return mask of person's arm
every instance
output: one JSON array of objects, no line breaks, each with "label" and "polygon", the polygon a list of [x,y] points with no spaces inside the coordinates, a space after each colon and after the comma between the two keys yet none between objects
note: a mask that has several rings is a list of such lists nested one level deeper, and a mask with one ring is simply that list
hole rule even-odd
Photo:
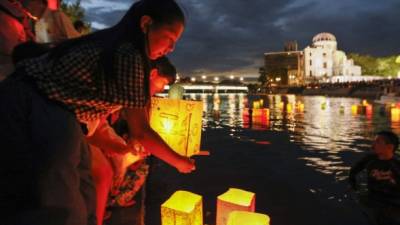
[{"label": "person's arm", "polygon": [[349,177],[349,182],[351,186],[354,190],[356,190],[358,189],[357,180],[357,174],[363,170],[364,170],[369,161],[375,156],[372,155],[368,155],[364,157],[361,160],[354,164],[350,170]]},{"label": "person's arm", "polygon": [[126,113],[130,134],[130,138],[134,139],[140,142],[147,151],[174,167],[181,173],[188,173],[195,169],[194,160],[180,155],[171,149],[155,131],[149,125],[147,112],[145,107],[141,108],[126,109]]},{"label": "person's arm", "polygon": [[92,136],[88,136],[87,139],[90,144],[95,145],[95,146],[107,151],[110,153],[123,154],[129,152],[131,149],[127,144],[124,139],[116,134],[112,127],[108,124],[107,120],[103,119],[104,120],[101,120],[98,126]]}]

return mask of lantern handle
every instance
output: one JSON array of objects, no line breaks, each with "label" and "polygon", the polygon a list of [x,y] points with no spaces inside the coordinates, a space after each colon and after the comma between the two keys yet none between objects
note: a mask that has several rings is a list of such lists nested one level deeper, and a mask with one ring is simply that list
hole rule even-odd
[{"label": "lantern handle", "polygon": [[209,156],[210,155],[210,151],[206,150],[201,150],[196,154],[194,155],[201,156]]}]

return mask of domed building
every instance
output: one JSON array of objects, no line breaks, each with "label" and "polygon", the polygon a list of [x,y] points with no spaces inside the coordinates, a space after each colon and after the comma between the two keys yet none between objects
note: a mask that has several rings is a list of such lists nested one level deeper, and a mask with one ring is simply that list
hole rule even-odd
[{"label": "domed building", "polygon": [[347,58],[346,54],[342,51],[337,50],[337,39],[333,34],[329,33],[319,33],[313,37],[312,44],[304,49],[304,70],[305,80],[307,83],[314,82],[328,81],[328,80],[332,81],[332,77],[337,76],[361,76],[361,67],[354,64],[353,60]]},{"label": "domed building", "polygon": [[321,47],[334,50],[337,50],[337,43],[336,38],[333,34],[329,33],[320,33],[316,35],[315,35],[312,40],[312,46],[315,47]]}]

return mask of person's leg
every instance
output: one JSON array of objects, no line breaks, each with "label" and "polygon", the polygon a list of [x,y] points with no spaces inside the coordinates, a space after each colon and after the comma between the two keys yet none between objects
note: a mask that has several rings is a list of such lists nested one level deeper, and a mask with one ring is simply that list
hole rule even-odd
[{"label": "person's leg", "polygon": [[95,204],[90,196],[94,191],[90,174],[86,168],[90,168],[90,164],[86,142],[79,125],[73,114],[39,95],[32,85],[23,82],[10,79],[0,84],[0,138],[0,146],[7,146],[1,161],[1,184],[5,184],[2,188],[1,196],[2,200],[15,200],[13,201],[1,201],[1,209],[6,209],[2,213],[10,212],[8,216],[19,224],[92,224],[90,218],[92,205]]},{"label": "person's leg", "polygon": [[110,189],[112,184],[113,176],[113,169],[111,165],[108,160],[100,149],[90,144],[90,148],[92,156],[92,172],[93,178],[96,188],[96,201],[97,199],[96,211],[97,225],[102,225],[103,223],[104,215],[109,194]]}]

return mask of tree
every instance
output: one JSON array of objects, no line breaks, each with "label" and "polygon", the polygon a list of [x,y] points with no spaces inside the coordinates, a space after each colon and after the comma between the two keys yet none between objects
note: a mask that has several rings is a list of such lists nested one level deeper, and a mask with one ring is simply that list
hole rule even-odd
[{"label": "tree", "polygon": [[368,55],[363,55],[359,54],[351,53],[348,57],[353,59],[355,64],[361,66],[362,68],[362,73],[366,75],[373,75],[390,76],[397,75],[397,74],[400,69],[400,64],[396,64],[396,56],[379,57],[375,57]]},{"label": "tree", "polygon": [[265,67],[260,67],[259,69],[259,73],[260,75],[258,79],[258,80],[261,84],[261,85],[263,88],[266,83],[267,83],[268,79],[267,74]]},{"label": "tree", "polygon": [[85,21],[84,16],[85,18],[85,10],[81,5],[81,0],[76,0],[75,3],[70,3],[62,2],[61,5],[61,10],[71,19],[72,23],[73,23],[79,20],[83,22],[85,25],[85,29],[86,27],[85,33],[89,33],[91,30],[91,25],[90,23]]}]

